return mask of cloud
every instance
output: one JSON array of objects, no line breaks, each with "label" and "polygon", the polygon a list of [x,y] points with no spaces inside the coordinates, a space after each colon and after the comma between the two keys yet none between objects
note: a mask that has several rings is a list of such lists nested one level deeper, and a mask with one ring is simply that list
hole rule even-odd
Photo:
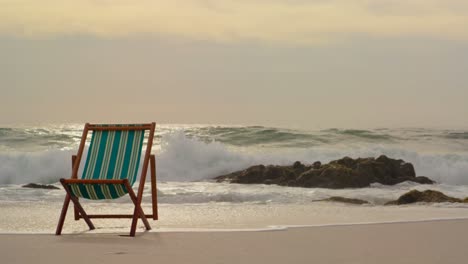
[{"label": "cloud", "polygon": [[175,0],[168,1],[150,0],[0,0],[0,34],[30,37],[46,37],[59,35],[82,34],[103,37],[120,37],[144,35],[165,35],[204,40],[227,42],[250,41],[259,41],[271,43],[314,43],[346,38],[351,35],[360,34],[376,37],[419,36],[448,39],[468,40],[468,1],[464,0],[291,0]]}]

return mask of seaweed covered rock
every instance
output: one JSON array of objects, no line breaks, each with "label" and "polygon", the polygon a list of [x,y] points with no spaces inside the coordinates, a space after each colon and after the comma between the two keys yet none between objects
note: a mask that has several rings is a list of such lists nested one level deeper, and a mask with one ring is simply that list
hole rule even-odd
[{"label": "seaweed covered rock", "polygon": [[305,166],[302,164],[296,164],[295,163],[296,167],[292,166],[269,166],[259,165],[250,167],[243,171],[239,172],[235,172],[231,174],[225,176],[217,177],[218,181],[222,181],[227,180],[231,178],[233,183],[253,184],[261,183],[266,184],[270,184],[287,185],[288,179],[294,179],[296,174],[299,174],[306,170]]},{"label": "seaweed covered rock", "polygon": [[61,189],[53,185],[48,185],[32,183],[27,184],[22,186],[24,188],[45,189]]},{"label": "seaweed covered rock", "polygon": [[347,188],[359,188],[369,186],[371,182],[369,178],[365,175],[360,175],[354,170],[350,168],[343,166],[332,164],[328,164],[319,169],[311,169],[305,172],[298,176],[296,180],[291,186],[310,187],[315,187],[336,189]]},{"label": "seaweed covered rock", "polygon": [[229,174],[216,177],[215,179],[219,182],[227,181],[232,183],[253,184],[275,184],[284,186],[326,188],[338,189],[345,188],[359,188],[366,187],[373,183],[378,183],[386,185],[392,185],[407,181],[411,181],[423,184],[430,184],[434,182],[427,177],[421,176],[417,177],[413,165],[402,160],[391,159],[383,155],[377,158],[362,158],[354,159],[347,157],[324,164],[316,162],[311,165],[305,165],[299,162],[295,162],[292,166],[272,166],[256,165],[241,171],[234,172]]},{"label": "seaweed covered rock", "polygon": [[349,198],[337,196],[334,196],[326,199],[320,200],[318,201],[336,202],[343,203],[360,205],[364,204],[368,204],[370,202],[363,200],[359,199]]},{"label": "seaweed covered rock", "polygon": [[421,192],[417,190],[411,190],[411,191],[400,196],[397,200],[386,203],[386,205],[399,205],[415,203],[419,202],[434,203],[441,203],[445,202],[456,203],[468,202],[468,197],[464,200],[448,196],[441,192],[432,190],[428,190]]}]

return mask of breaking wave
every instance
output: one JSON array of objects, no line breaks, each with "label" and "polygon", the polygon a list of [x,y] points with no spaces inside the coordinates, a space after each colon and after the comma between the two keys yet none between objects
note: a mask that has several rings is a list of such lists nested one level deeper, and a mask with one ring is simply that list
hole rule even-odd
[{"label": "breaking wave", "polygon": [[[312,147],[297,148],[275,147],[251,148],[232,145],[213,140],[209,142],[205,139],[200,139],[180,131],[163,135],[156,151],[158,180],[163,181],[203,181],[257,164],[271,164],[286,165],[298,161],[305,163],[311,163],[315,161],[327,162],[347,156],[354,158],[361,157],[375,157],[383,154],[390,157],[403,159],[414,164],[418,176],[426,176],[440,183],[456,185],[468,185],[468,152],[423,152],[398,144],[374,144],[361,142],[357,144],[343,145],[323,145]],[[30,182],[51,183],[57,182],[59,178],[69,177],[71,170],[71,156],[76,151],[64,149],[58,150],[48,150],[31,152],[5,151],[0,152],[0,184],[17,184]]]}]

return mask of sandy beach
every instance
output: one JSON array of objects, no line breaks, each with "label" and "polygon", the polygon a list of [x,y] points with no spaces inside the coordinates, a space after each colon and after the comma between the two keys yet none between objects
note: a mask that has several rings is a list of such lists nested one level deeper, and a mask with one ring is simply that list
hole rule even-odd
[{"label": "sandy beach", "polygon": [[284,264],[468,264],[468,0],[378,0],[172,1],[90,0],[74,1],[0,0],[0,264],[116,264],[249,263]]},{"label": "sandy beach", "polygon": [[425,263],[465,263],[467,254],[465,249],[468,242],[468,220],[446,220],[442,221],[382,224],[351,225],[320,227],[294,228],[278,231],[252,232],[180,232],[140,233],[134,238],[127,237],[122,234],[100,234],[66,235],[59,237],[52,235],[0,235],[0,253],[3,263],[90,263],[133,263],[137,262],[178,263],[353,263],[393,263]]}]

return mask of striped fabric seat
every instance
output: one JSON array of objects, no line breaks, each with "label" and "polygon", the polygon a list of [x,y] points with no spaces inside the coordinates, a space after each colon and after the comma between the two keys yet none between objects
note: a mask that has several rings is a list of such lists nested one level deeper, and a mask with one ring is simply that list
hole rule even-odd
[{"label": "striped fabric seat", "polygon": [[[136,181],[141,155],[144,136],[144,130],[131,130],[117,131],[95,130],[92,135],[91,141],[85,165],[81,179],[98,179],[102,180],[109,179],[114,179],[119,180],[127,178],[131,186]],[[115,199],[124,196],[128,191],[124,184],[92,184],[74,183],[70,185],[70,191],[74,196],[93,200],[110,199]],[[99,125],[102,126],[116,126],[114,125]]]}]

